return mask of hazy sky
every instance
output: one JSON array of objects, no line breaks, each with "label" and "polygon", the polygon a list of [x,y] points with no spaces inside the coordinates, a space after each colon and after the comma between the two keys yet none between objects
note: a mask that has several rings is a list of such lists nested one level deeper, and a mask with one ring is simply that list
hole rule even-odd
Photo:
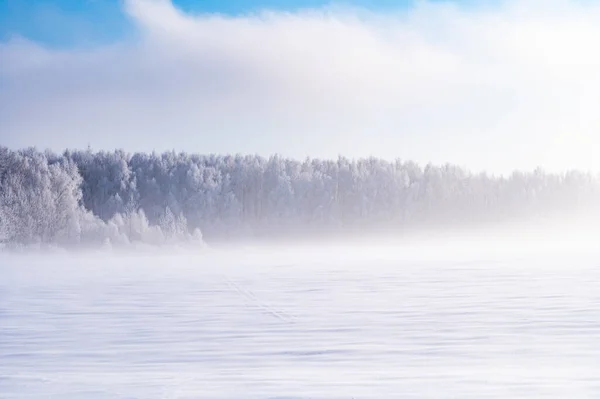
[{"label": "hazy sky", "polygon": [[129,151],[174,150],[207,153],[275,153],[295,157],[377,156],[438,163],[451,162],[472,168],[503,172],[514,168],[529,169],[539,165],[552,170],[570,168],[600,170],[600,114],[598,107],[600,96],[600,2],[564,0],[522,0],[478,3],[363,1],[332,5],[322,1],[207,1],[127,0],[123,2],[95,0],[30,2],[7,0],[0,5],[0,144],[12,147],[64,148],[125,149]]}]

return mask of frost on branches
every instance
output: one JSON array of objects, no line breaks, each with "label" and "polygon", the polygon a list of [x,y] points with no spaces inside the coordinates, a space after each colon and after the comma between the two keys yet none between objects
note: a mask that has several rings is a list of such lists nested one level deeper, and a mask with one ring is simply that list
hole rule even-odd
[{"label": "frost on branches", "polygon": [[172,152],[153,154],[115,152],[66,151],[61,155],[29,149],[14,151],[0,147],[0,241],[10,245],[127,245],[135,242],[157,244],[207,240],[293,237],[354,232],[385,231],[393,234],[415,229],[492,223],[589,206],[599,202],[600,185],[597,177],[574,171],[561,174],[547,174],[540,170],[529,173],[516,172],[506,178],[473,173],[451,165],[422,167],[412,162],[390,162],[374,158],[355,160],[340,158],[336,160],[309,159],[300,161],[273,156],[267,159],[257,156],[206,156]]}]

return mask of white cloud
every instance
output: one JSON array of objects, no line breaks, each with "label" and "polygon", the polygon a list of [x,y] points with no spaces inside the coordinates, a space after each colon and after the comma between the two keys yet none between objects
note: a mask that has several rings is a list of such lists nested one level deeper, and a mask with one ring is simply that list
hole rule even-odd
[{"label": "white cloud", "polygon": [[269,12],[239,17],[186,14],[174,8],[170,2],[158,0],[128,0],[125,9],[137,28],[137,39],[93,49],[53,50],[21,39],[0,44],[0,143],[15,147],[30,145],[60,149],[65,147],[124,148],[131,150],[172,149],[200,152],[283,154],[296,157],[337,155],[398,157],[439,163],[447,161],[497,171],[541,165],[551,169],[575,167],[600,170],[596,148],[600,143],[600,112],[596,111],[600,89],[600,51],[596,41],[600,34],[600,5],[571,1],[511,1],[495,6],[471,8],[421,2],[411,9],[386,15],[366,11],[331,8],[290,13]]}]

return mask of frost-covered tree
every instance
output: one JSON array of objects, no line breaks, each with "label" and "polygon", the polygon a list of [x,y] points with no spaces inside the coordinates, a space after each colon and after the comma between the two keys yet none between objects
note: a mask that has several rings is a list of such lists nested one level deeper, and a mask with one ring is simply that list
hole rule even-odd
[{"label": "frost-covered tree", "polygon": [[575,208],[595,207],[600,199],[600,181],[597,176],[574,171],[561,174],[549,174],[539,169],[532,172],[516,172],[507,176],[476,175],[454,165],[419,165],[413,162],[397,160],[391,162],[374,158],[353,160],[341,157],[335,160],[306,159],[301,161],[275,156],[268,158],[246,155],[202,155],[170,152],[129,154],[123,151],[67,151],[60,155],[31,149],[16,151],[0,148],[0,240],[24,243],[50,243],[103,242],[107,240],[114,244],[136,241],[171,241],[190,238],[199,229],[208,240],[235,237],[250,238],[256,236],[278,237],[288,234],[310,234],[384,229],[393,233],[426,227],[460,226],[516,220],[525,216],[563,213]]},{"label": "frost-covered tree", "polygon": [[33,243],[78,242],[80,233],[78,221],[83,210],[79,207],[81,178],[74,163],[66,159],[51,160],[44,154],[31,149],[18,152],[11,152],[3,158],[0,175],[0,206],[2,210],[2,229],[7,241],[29,244]]},{"label": "frost-covered tree", "polygon": [[[50,152],[43,153],[31,148],[19,151],[12,151],[0,147],[0,240],[11,245],[59,245],[68,246],[107,241],[122,244],[133,241],[160,243],[165,241],[165,235],[158,226],[151,226],[137,205],[137,191],[127,163],[127,156],[122,152],[93,154],[89,152],[57,155]],[[183,215],[175,219],[175,230],[172,237],[189,239],[193,236],[186,231]],[[82,174],[80,169],[88,167],[87,172]],[[108,221],[102,220],[110,215]],[[87,181],[81,176],[87,176]]]}]

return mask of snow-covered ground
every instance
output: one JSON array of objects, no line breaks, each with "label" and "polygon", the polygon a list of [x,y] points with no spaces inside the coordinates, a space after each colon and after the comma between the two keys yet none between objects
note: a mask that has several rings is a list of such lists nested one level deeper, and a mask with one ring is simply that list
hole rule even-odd
[{"label": "snow-covered ground", "polygon": [[29,398],[342,398],[599,398],[600,390],[600,257],[592,251],[568,250],[553,252],[494,252],[444,249],[433,245],[419,248],[307,247],[254,250],[209,250],[199,253],[153,253],[122,255],[110,254],[0,255],[0,397],[4,399]]}]

